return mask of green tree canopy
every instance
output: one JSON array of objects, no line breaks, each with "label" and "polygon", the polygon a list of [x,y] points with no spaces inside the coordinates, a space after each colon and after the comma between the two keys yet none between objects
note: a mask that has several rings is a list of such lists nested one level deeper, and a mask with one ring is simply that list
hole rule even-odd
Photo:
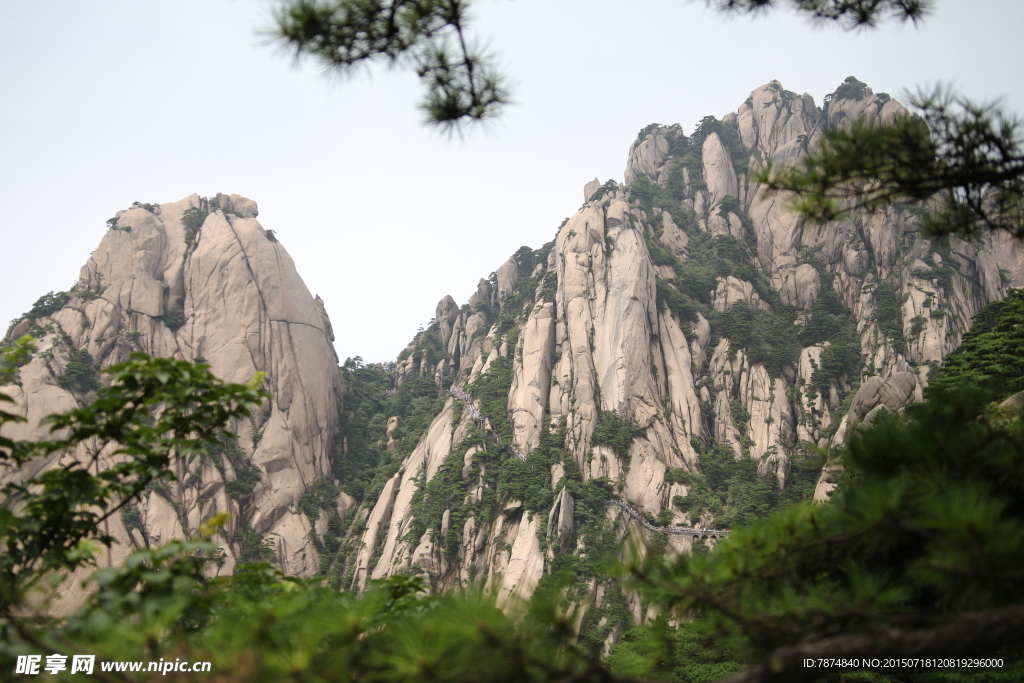
[{"label": "green tree canopy", "polygon": [[930,381],[929,391],[941,389],[951,391],[960,386],[983,386],[1001,398],[1024,390],[1024,290],[1019,289],[1011,293],[1006,299],[988,304],[975,317],[970,331],[965,335],[960,347],[945,359],[937,376]]}]

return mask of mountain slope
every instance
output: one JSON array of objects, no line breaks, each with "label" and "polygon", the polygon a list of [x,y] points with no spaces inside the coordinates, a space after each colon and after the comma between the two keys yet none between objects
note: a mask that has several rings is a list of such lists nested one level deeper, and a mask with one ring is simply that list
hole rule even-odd
[{"label": "mountain slope", "polygon": [[[438,305],[434,322],[413,341],[396,365],[396,383],[428,381],[446,400],[412,452],[394,462],[379,496],[368,498],[360,515],[361,543],[346,560],[352,587],[396,572],[424,571],[443,587],[483,579],[508,603],[529,596],[557,568],[572,567],[578,582],[596,587],[591,558],[614,548],[607,532],[645,534],[611,498],[627,502],[654,521],[697,528],[742,522],[785,500],[810,496],[818,473],[804,466],[809,445],[840,444],[849,424],[866,419],[880,404],[894,410],[919,397],[934,366],[957,347],[976,312],[1024,280],[1020,245],[996,234],[977,242],[923,239],[916,228],[920,207],[901,206],[824,225],[807,224],[787,208],[787,197],[763,193],[748,171],[764,163],[793,164],[831,127],[860,116],[882,121],[907,113],[899,103],[849,78],[821,107],[774,82],[756,89],[740,108],[720,121],[708,116],[688,138],[678,126],[649,125],[630,148],[624,184],[591,182],[585,189],[585,205],[561,226],[554,242],[537,251],[525,247],[479,285],[464,307],[446,296]],[[653,550],[690,548],[693,535],[647,536]],[[639,602],[601,597],[593,614],[609,617],[610,604],[627,604],[635,622],[642,618]],[[471,396],[480,418],[444,391],[453,386]],[[826,469],[816,495],[825,496],[834,467]],[[389,429],[403,419],[391,413]]]}]

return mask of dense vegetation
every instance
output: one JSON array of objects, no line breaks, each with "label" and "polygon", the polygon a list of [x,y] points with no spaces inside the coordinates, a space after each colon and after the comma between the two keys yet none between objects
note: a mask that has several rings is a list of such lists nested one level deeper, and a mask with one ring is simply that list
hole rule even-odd
[{"label": "dense vegetation", "polygon": [[945,359],[938,374],[929,386],[929,391],[950,390],[954,387],[963,385],[983,387],[1000,396],[1006,396],[1024,390],[1024,290],[1015,290],[1006,299],[988,304],[975,316],[971,329],[964,337],[960,347]]},{"label": "dense vegetation", "polygon": [[682,470],[672,473],[667,479],[691,486],[688,496],[675,496],[672,501],[675,508],[689,515],[695,524],[705,512],[713,514],[716,528],[740,528],[749,526],[785,505],[808,500],[812,497],[821,464],[815,459],[802,460],[795,463],[786,487],[780,488],[775,473],[758,474],[758,461],[748,457],[737,458],[730,448],[717,444],[699,456],[700,474],[695,475]]}]

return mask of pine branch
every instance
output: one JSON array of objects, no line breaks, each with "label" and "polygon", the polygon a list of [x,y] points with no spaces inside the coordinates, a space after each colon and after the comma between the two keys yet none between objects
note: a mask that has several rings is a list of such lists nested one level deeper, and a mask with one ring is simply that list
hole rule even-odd
[{"label": "pine branch", "polygon": [[1024,236],[1024,157],[1019,120],[993,104],[979,105],[942,87],[916,95],[912,101],[920,116],[901,116],[881,126],[867,119],[828,130],[821,144],[796,168],[776,170],[769,165],[757,175],[768,190],[792,192],[796,197],[793,207],[810,220],[824,222],[843,218],[852,210],[881,211],[898,202],[907,200],[932,206],[921,225],[927,235],[971,235],[986,230],[1006,230],[1019,237]]},{"label": "pine branch", "polygon": [[452,132],[468,121],[482,121],[496,116],[510,100],[505,78],[494,65],[494,58],[467,39],[469,0],[290,0],[277,13],[272,37],[298,58],[309,56],[320,62],[329,72],[346,75],[363,65],[376,62],[411,65],[427,89],[419,107],[427,114],[427,122]]},{"label": "pine branch", "polygon": [[[893,19],[900,21],[916,23],[922,20],[928,14],[932,4],[931,0],[791,0],[787,3],[797,13],[808,17],[817,22],[836,22],[845,29],[875,28],[882,20]],[[708,4],[720,10],[742,14],[755,14],[769,11],[781,4],[776,0],[706,0]]]}]

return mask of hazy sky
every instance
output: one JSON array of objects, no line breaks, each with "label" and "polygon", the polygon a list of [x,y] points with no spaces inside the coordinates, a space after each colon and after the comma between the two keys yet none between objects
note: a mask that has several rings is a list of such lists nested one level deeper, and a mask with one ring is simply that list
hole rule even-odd
[{"label": "hazy sky", "polygon": [[648,122],[682,123],[688,133],[702,116],[734,111],[754,88],[776,78],[788,89],[812,94],[817,102],[851,74],[894,97],[916,86],[946,81],[978,100],[1002,97],[1008,109],[1023,113],[1024,4],[1002,0],[939,0],[936,13],[919,28],[892,24],[872,32],[845,33],[835,28],[816,28],[783,12],[756,19],[725,17],[697,3],[674,0],[477,0],[475,31],[497,51],[515,84],[515,104],[498,123],[452,141],[421,125],[415,104],[421,92],[413,74],[380,69],[348,80],[325,79],[313,64],[295,65],[259,35],[269,24],[269,0],[60,1],[0,3],[0,326],[28,309],[42,293],[69,288],[105,231],[105,220],[134,201],[158,203],[220,192],[245,195],[258,201],[262,225],[276,231],[312,292],[322,295],[335,327],[339,357],[360,355],[369,361],[392,360],[447,293],[463,304],[480,277],[485,277],[522,245],[537,247],[552,239],[559,223],[581,206],[583,185],[592,178],[621,180],[629,145]]}]

